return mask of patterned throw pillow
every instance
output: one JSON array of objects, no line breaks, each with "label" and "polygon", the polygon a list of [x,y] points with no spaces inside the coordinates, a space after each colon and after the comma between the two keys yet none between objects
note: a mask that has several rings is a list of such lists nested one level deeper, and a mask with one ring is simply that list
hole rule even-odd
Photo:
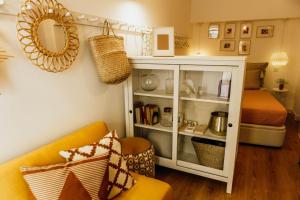
[{"label": "patterned throw pillow", "polygon": [[111,199],[115,197],[120,194],[120,193],[129,189],[136,183],[133,178],[130,174],[126,162],[122,156],[121,148],[121,144],[118,137],[116,130],[109,133],[102,139],[97,143],[93,143],[93,144],[78,148],[71,149],[66,151],[60,151],[61,156],[67,159],[67,161],[78,160],[84,159],[88,157],[92,157],[104,153],[109,153],[110,158],[109,159],[108,167],[109,171],[108,199]]},{"label": "patterned throw pillow", "polygon": [[129,170],[139,174],[154,178],[155,176],[155,151],[153,146],[152,144],[150,148],[145,151],[141,153],[137,154],[130,154],[122,156],[124,157],[124,158],[127,162],[128,168]]},{"label": "patterned throw pillow", "polygon": [[108,174],[107,171],[109,156],[107,153],[99,156],[79,161],[40,167],[23,167],[20,169],[26,182],[27,182],[31,192],[31,199],[40,200],[99,200],[103,200],[107,199]]}]

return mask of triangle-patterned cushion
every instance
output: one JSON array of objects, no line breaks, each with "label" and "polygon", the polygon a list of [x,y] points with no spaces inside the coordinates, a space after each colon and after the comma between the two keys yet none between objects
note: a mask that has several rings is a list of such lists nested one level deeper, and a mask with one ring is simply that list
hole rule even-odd
[{"label": "triangle-patterned cushion", "polygon": [[84,159],[90,157],[96,156],[100,154],[107,153],[109,154],[109,158],[108,167],[109,172],[108,199],[111,199],[117,196],[123,191],[127,190],[134,186],[135,182],[133,178],[130,174],[128,170],[127,163],[124,159],[122,155],[121,148],[121,144],[117,134],[115,130],[109,133],[102,139],[98,142],[83,147],[71,149],[66,151],[61,151],[59,152],[62,157],[66,158],[67,161],[71,161]]},{"label": "triangle-patterned cushion", "polygon": [[106,200],[108,195],[107,190],[108,183],[107,170],[109,156],[107,153],[94,157],[79,161],[74,161],[67,163],[38,167],[22,167],[21,170],[22,174],[30,189],[32,198],[38,200],[67,200],[71,199],[78,200]]}]

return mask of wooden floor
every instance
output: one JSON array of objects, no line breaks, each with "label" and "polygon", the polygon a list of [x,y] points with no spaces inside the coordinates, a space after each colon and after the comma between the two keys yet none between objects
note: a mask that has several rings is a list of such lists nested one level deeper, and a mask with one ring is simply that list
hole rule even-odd
[{"label": "wooden floor", "polygon": [[300,167],[298,164],[300,153],[300,141],[297,134],[297,124],[290,116],[287,122],[287,135],[284,146],[281,149],[247,145],[240,145],[238,155],[232,195],[230,195],[225,193],[226,184],[224,183],[169,169],[161,167],[157,167],[157,178],[169,183],[173,187],[175,200],[211,200],[209,199],[218,200],[228,199],[237,200],[300,200]]}]

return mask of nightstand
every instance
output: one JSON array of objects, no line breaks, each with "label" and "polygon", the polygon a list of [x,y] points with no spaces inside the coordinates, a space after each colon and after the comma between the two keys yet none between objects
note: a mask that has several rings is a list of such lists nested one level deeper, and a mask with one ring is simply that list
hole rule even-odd
[{"label": "nightstand", "polygon": [[273,94],[277,100],[278,99],[285,107],[285,100],[287,99],[285,99],[289,91],[289,90],[285,88],[281,90],[278,88],[273,88],[272,90]]}]

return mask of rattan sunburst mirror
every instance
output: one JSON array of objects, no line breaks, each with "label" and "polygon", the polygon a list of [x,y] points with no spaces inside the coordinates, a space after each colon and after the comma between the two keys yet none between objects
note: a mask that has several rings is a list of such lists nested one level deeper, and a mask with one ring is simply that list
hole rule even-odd
[{"label": "rattan sunburst mirror", "polygon": [[[77,30],[74,19],[69,10],[55,0],[26,0],[22,6],[17,18],[17,26],[18,38],[26,55],[32,62],[34,64],[40,68],[49,72],[61,72],[71,67],[72,64],[75,60],[78,54],[79,48],[79,42]],[[49,37],[55,35],[55,30],[60,30],[63,35],[60,39],[52,41]],[[44,23],[51,21],[51,29],[42,31],[42,36],[41,34],[41,30]],[[51,45],[55,44],[62,45],[60,48],[55,49],[47,47],[47,43]]]}]

